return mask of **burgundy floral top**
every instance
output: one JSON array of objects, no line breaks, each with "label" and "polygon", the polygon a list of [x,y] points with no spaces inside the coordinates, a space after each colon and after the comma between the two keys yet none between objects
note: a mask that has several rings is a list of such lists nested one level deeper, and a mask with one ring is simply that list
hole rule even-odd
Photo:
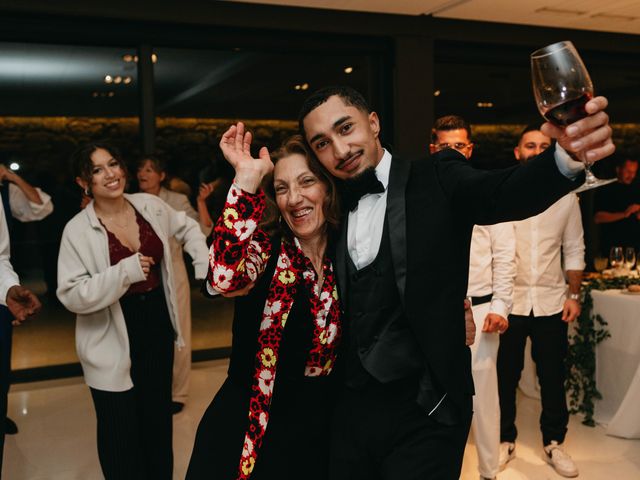
[{"label": "burgundy floral top", "polygon": [[[163,245],[160,239],[147,221],[134,209],[139,230],[140,247],[138,251],[144,255],[152,257],[156,263],[152,267],[146,280],[131,284],[126,294],[142,293],[147,292],[156,288],[161,285],[161,277],[160,264],[163,257]],[[134,252],[122,244],[118,238],[101,223],[107,232],[108,238],[110,262],[113,266],[123,259],[131,256]]]},{"label": "burgundy floral top", "polygon": [[[269,420],[269,409],[276,377],[280,342],[294,299],[296,288],[300,287],[308,290],[314,324],[312,346],[306,362],[305,376],[316,377],[329,375],[335,362],[341,334],[340,307],[332,263],[326,257],[323,261],[324,279],[322,286],[317,284],[317,274],[309,259],[304,255],[296,238],[294,243],[282,241],[275,271],[270,284],[260,326],[247,428],[237,476],[239,480],[250,479]],[[271,254],[272,244],[267,234],[257,226],[265,207],[264,195],[261,191],[256,194],[245,192],[233,185],[228,194],[225,208],[213,231],[213,242],[210,249],[210,266],[207,281],[209,287],[223,293],[239,290],[253,282],[264,272]]]}]

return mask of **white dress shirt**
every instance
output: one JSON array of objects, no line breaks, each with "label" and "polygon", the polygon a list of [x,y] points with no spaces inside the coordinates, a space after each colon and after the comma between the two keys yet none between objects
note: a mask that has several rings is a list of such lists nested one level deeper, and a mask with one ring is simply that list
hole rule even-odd
[{"label": "white dress shirt", "polygon": [[360,270],[373,262],[377,255],[380,247],[383,231],[390,170],[392,158],[391,154],[385,150],[382,158],[375,169],[376,176],[385,188],[385,192],[365,195],[359,200],[357,207],[348,214],[348,252],[357,269]]},{"label": "white dress shirt", "polygon": [[10,243],[9,236],[2,199],[0,197],[0,305],[6,305],[6,299],[8,290],[13,286],[19,284],[19,279],[10,262]]},{"label": "white dress shirt", "polygon": [[575,193],[569,193],[539,215],[514,223],[516,235],[516,266],[517,270],[514,289],[514,302],[512,314],[527,316],[533,311],[534,316],[549,316],[562,311],[566,297],[567,285],[563,274],[563,270],[581,270],[585,268],[583,230],[578,198]]},{"label": "white dress shirt", "polygon": [[474,226],[471,242],[468,287],[467,296],[480,297],[493,294],[489,312],[507,318],[512,308],[513,287],[516,270],[515,254],[516,248],[516,243],[513,223],[509,222],[488,226]]}]

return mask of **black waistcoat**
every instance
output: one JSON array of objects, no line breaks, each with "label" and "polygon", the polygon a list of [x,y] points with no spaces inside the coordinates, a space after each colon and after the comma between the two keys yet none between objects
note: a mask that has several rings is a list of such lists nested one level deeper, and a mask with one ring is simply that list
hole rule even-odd
[{"label": "black waistcoat", "polygon": [[348,300],[347,310],[349,318],[346,375],[346,381],[349,386],[356,388],[363,385],[370,376],[382,383],[386,383],[421,373],[424,369],[423,356],[408,326],[397,287],[391,253],[390,240],[386,216],[378,257],[369,265],[358,271],[348,254],[347,278]]}]

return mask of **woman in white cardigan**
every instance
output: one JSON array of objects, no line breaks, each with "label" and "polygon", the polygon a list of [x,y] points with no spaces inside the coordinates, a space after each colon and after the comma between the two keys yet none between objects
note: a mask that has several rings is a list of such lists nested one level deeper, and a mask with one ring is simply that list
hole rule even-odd
[{"label": "woman in white cardigan", "polygon": [[[191,294],[189,281],[186,268],[184,263],[181,243],[172,237],[170,241],[172,254],[173,268],[178,304],[178,319],[184,341],[184,348],[175,348],[174,355],[172,393],[172,412],[177,413],[181,411],[188,397],[190,372],[191,368]],[[208,211],[206,200],[213,190],[208,184],[202,184],[197,200],[198,212],[193,208],[187,196],[181,193],[172,191],[163,187],[163,183],[166,179],[166,163],[159,157],[147,155],[138,163],[137,176],[139,187],[142,192],[158,196],[175,210],[185,212],[187,216],[198,222],[204,235],[208,235],[212,229],[213,223]]]},{"label": "woman in white cardigan", "polygon": [[173,468],[171,402],[171,374],[173,358],[173,342],[183,344],[178,318],[176,292],[169,239],[175,236],[192,258],[197,278],[204,278],[208,263],[208,250],[198,224],[181,212],[176,212],[155,196],[144,194],[124,195],[127,178],[126,167],[116,149],[106,144],[93,143],[80,148],[72,157],[77,182],[93,200],[67,224],[63,233],[58,261],[58,297],[65,307],[76,314],[76,345],[86,382],[90,388],[97,416],[98,452],[105,479],[138,479],[171,480]]}]

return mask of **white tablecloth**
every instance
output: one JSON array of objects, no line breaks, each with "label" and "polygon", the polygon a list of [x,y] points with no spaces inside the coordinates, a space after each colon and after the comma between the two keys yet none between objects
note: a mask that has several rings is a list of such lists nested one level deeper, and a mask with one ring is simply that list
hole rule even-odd
[{"label": "white tablecloth", "polygon": [[603,400],[596,400],[594,417],[597,422],[607,426],[607,434],[628,438],[640,438],[640,295],[628,295],[619,290],[596,291],[592,289],[593,312],[600,315],[608,324],[607,328],[612,336],[599,344],[596,351],[596,377],[597,387],[603,396]]}]

